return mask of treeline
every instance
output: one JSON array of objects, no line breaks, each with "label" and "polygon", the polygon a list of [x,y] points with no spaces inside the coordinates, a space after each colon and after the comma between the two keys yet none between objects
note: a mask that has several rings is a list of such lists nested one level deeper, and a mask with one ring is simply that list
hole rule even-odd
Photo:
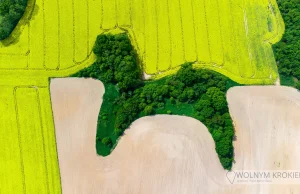
[{"label": "treeline", "polygon": [[[216,150],[222,165],[226,169],[231,169],[233,158],[233,147],[232,143],[234,132],[231,118],[229,113],[225,94],[228,88],[228,82],[235,83],[222,75],[209,70],[201,69],[194,69],[190,63],[183,64],[180,70],[174,75],[155,81],[142,81],[142,71],[137,63],[137,56],[126,34],[108,35],[99,35],[94,48],[94,52],[97,57],[97,61],[91,66],[79,72],[73,76],[82,77],[91,77],[101,80],[105,86],[105,92],[102,105],[99,116],[97,134],[97,143],[96,145],[98,153],[102,155],[108,155],[118,139],[133,121],[143,116],[158,114],[176,114],[189,116],[198,119],[207,126],[216,144]],[[188,107],[178,112],[176,107]]]},{"label": "treeline", "polygon": [[27,0],[0,0],[0,40],[2,40],[6,38],[10,35],[13,30],[24,13],[25,9],[27,5]]},{"label": "treeline", "polygon": [[[278,65],[279,73],[282,79],[281,80],[284,85],[296,86],[300,90],[300,82],[298,82],[294,85],[294,80],[300,80],[300,21],[300,0],[277,0],[278,5],[285,23],[285,33],[281,41],[275,45],[273,47],[275,55]],[[289,79],[291,81],[285,81]]]}]

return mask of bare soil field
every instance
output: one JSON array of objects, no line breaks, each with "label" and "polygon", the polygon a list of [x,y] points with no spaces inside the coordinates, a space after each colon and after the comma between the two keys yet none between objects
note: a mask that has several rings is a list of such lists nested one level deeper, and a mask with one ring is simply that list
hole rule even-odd
[{"label": "bare soil field", "polygon": [[[58,151],[63,193],[68,194],[170,194],[283,194],[300,194],[300,187],[289,185],[231,185],[226,177],[226,173],[219,162],[214,147],[214,142],[206,127],[196,119],[180,116],[160,115],[142,118],[134,122],[122,138],[112,154],[106,157],[96,155],[95,140],[97,119],[104,92],[103,84],[97,80],[69,78],[67,79],[55,79],[51,81],[51,93],[56,132]],[[236,87],[229,90],[227,97],[236,129],[235,154],[235,163],[232,170],[300,170],[300,119],[296,119],[300,116],[300,95],[294,88],[278,87]]]},{"label": "bare soil field", "polygon": [[96,125],[98,113],[102,100],[104,89],[101,82],[90,79],[55,79],[51,81],[51,92],[56,131],[58,150],[63,192],[65,194],[99,194],[113,194],[120,193],[137,194],[170,193],[174,194],[193,193],[208,193],[219,185],[219,179],[225,175],[214,148],[214,142],[206,127],[198,121],[189,117],[162,115],[151,117],[145,117],[134,122],[121,139],[115,150],[107,157],[97,156],[95,148]]},{"label": "bare soil field", "polygon": [[[277,86],[251,86],[247,87],[235,87],[230,89],[227,94],[227,98],[230,109],[230,113],[235,125],[236,135],[236,141],[234,141],[235,153],[235,159],[236,163],[233,166],[233,170],[285,170],[300,171],[300,116],[300,92],[293,88]],[[300,194],[300,185],[266,185],[254,186],[245,186],[243,193],[272,194]]]}]

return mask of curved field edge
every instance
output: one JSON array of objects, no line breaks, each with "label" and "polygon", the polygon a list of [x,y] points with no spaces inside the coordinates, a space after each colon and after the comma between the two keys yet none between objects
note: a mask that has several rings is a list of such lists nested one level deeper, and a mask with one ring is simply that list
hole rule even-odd
[{"label": "curved field edge", "polygon": [[[229,63],[225,66],[211,62],[202,62],[201,58],[198,60],[186,61],[189,62],[193,62],[195,67],[200,68],[204,68],[213,70],[223,74],[237,82],[243,84],[274,84],[275,80],[278,78],[278,74],[276,65],[272,51],[271,44],[278,42],[281,38],[284,31],[284,24],[280,13],[278,10],[277,2],[273,0],[268,2],[268,7],[263,9],[269,9],[270,16],[267,17],[270,18],[270,23],[272,23],[274,30],[268,31],[261,35],[260,40],[256,41],[255,44],[262,44],[263,50],[267,49],[269,51],[263,51],[267,53],[265,57],[261,58],[265,61],[256,68],[260,75],[253,74],[251,77],[245,77],[232,70],[239,64],[235,63]],[[153,76],[152,79],[159,79],[166,76],[171,75],[177,72],[180,67],[180,64],[172,64],[176,67],[171,67],[166,70],[160,71],[154,74],[148,73]],[[128,33],[131,40],[139,56],[145,64],[143,49],[140,49],[133,30],[124,28],[123,30]],[[249,67],[246,65],[244,65],[246,69],[241,68],[239,72],[247,71]],[[144,70],[148,75],[147,66],[146,68],[144,63],[140,65],[144,68]],[[249,42],[251,43],[256,37],[253,36]],[[261,51],[257,50],[252,54],[257,55],[257,53]],[[251,9],[250,3],[246,9]],[[263,74],[265,75],[262,78],[261,75]],[[270,58],[269,60],[265,59],[266,58]],[[254,18],[250,18],[250,21]],[[268,29],[264,29],[265,32]],[[259,36],[257,33],[255,36]],[[264,71],[268,72],[263,73]],[[258,31],[261,29],[257,29]]]},{"label": "curved field edge", "polygon": [[154,81],[143,81],[141,78],[142,71],[137,64],[136,54],[130,40],[126,34],[119,34],[117,35],[108,34],[104,35],[99,35],[95,44],[94,51],[97,57],[97,61],[91,66],[73,75],[75,77],[91,77],[99,80],[103,82],[105,87],[105,92],[98,120],[96,144],[98,154],[105,156],[111,153],[111,152],[116,145],[119,137],[123,134],[124,130],[130,126],[132,122],[141,117],[156,114],[170,114],[190,116],[202,122],[207,126],[215,141],[217,153],[224,168],[231,169],[233,158],[233,150],[232,141],[234,134],[232,122],[228,110],[225,94],[228,88],[238,84],[218,73],[209,70],[199,69],[194,69],[191,63],[184,64],[176,74]]},{"label": "curved field edge", "polygon": [[[199,69],[207,69],[220,73],[236,82],[241,84],[252,85],[273,85],[278,78],[278,73],[277,68],[278,67],[274,66],[271,73],[273,77],[265,78],[246,78],[236,74],[229,70],[217,65],[213,63],[203,63],[195,61],[196,62],[188,61],[192,63],[194,68]],[[143,62],[142,58],[142,54],[139,50],[139,48],[132,32],[126,28],[109,30],[101,34],[103,35],[108,34],[112,34],[127,33],[132,45],[133,45],[135,49],[137,54],[138,62],[139,66],[145,71]],[[165,77],[176,74],[176,72],[182,67],[178,66],[177,67],[160,72],[157,74],[151,75],[150,73],[151,76],[149,80],[158,80]],[[280,40],[284,32],[284,25],[279,29],[281,29],[279,33],[275,36],[277,38],[271,39],[270,38],[270,42],[272,39],[272,43],[278,40]]]},{"label": "curved field edge", "polygon": [[[243,78],[225,69],[223,69],[220,67],[216,67],[212,65],[211,66],[207,65],[199,64],[196,62],[192,64],[195,69],[206,69],[217,72],[227,77],[240,84],[251,85],[273,85],[278,78],[278,74],[277,71],[272,72],[277,76],[271,78],[270,80],[269,78],[263,79],[247,78]],[[168,72],[159,74],[152,77],[150,78],[153,80],[158,80],[167,76],[169,76],[177,73],[177,71],[182,67],[178,67],[169,71]]]},{"label": "curved field edge", "polygon": [[[274,62],[274,66],[271,68],[271,72],[272,77],[264,78],[254,78],[256,77],[247,78],[232,72],[232,71],[223,67],[223,65],[220,66],[216,64],[212,63],[207,63],[195,61],[193,62],[193,66],[198,69],[207,69],[215,71],[224,75],[237,82],[241,84],[252,85],[273,85],[279,76],[277,66]],[[270,17],[271,23],[275,29],[274,28],[271,32],[269,31],[264,35],[262,40],[263,44],[268,44],[268,47],[279,42],[282,38],[284,34],[285,30],[285,25],[277,4],[276,0],[268,0],[269,5],[268,8],[270,13],[273,17],[268,16],[268,20]],[[180,68],[180,66],[175,68],[153,75],[151,79],[156,80],[176,73]],[[249,10],[262,8],[260,7],[254,7],[249,4],[247,8]],[[267,66],[272,64],[263,64]],[[231,64],[233,66],[237,64]],[[271,61],[265,62],[267,63]],[[256,51],[259,52],[261,51]]]},{"label": "curved field edge", "polygon": [[14,27],[12,31],[6,39],[0,40],[0,48],[4,46],[7,46],[12,43],[19,37],[22,32],[25,25],[27,25],[33,14],[34,9],[36,0],[26,0],[27,4],[23,14],[22,16],[15,27]]}]

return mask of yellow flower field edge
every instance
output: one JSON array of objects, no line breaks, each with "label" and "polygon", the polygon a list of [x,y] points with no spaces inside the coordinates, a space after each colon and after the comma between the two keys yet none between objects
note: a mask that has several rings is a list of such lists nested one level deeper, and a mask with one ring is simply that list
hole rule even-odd
[{"label": "yellow flower field edge", "polygon": [[269,42],[271,44],[275,44],[279,42],[282,38],[285,31],[285,25],[284,21],[282,17],[282,14],[279,8],[278,4],[276,0],[269,0],[269,4],[271,5],[269,11],[272,12],[271,16],[273,16],[274,17],[270,17],[273,28],[274,28],[267,38],[265,40]]},{"label": "yellow flower field edge", "polygon": [[[277,71],[275,71],[275,76],[271,78],[273,79],[268,78],[262,79],[256,79],[252,78],[246,79],[241,77],[226,70],[221,68],[215,67],[213,65],[209,66],[210,65],[205,65],[201,64],[193,63],[193,67],[196,69],[208,69],[219,73],[233,80],[238,83],[248,85],[273,85],[274,83],[278,78]],[[168,76],[178,73],[176,72],[180,69],[180,65],[179,67],[173,69],[167,72],[160,73],[160,74],[152,76],[150,79],[151,80],[158,80],[167,76]]]}]

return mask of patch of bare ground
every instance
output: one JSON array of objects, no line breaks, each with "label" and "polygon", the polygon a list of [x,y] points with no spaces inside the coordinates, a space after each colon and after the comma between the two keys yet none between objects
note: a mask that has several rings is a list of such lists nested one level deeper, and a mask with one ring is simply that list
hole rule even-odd
[{"label": "patch of bare ground", "polygon": [[115,150],[107,157],[97,156],[95,148],[96,125],[99,110],[104,92],[103,85],[98,81],[90,79],[53,79],[51,83],[51,92],[56,131],[58,151],[63,190],[63,194],[100,194],[109,194],[122,193],[137,194],[170,193],[174,194],[210,192],[219,185],[220,177],[224,177],[224,172],[214,149],[214,142],[206,127],[198,121],[189,117],[162,115],[142,118],[133,123],[120,140]]},{"label": "patch of bare ground", "polygon": [[[230,89],[227,94],[227,98],[230,109],[230,113],[235,123],[236,135],[236,141],[234,141],[235,153],[235,163],[232,170],[285,170],[300,171],[300,93],[296,90],[292,88],[279,86],[250,86],[248,87],[235,87]],[[272,194],[300,194],[300,185],[282,185],[259,185],[243,186],[243,193]]]},{"label": "patch of bare ground", "polygon": [[[63,190],[64,194],[168,194],[283,194],[300,194],[300,186],[294,185],[231,185],[227,179],[214,149],[214,142],[206,127],[200,122],[191,118],[180,116],[159,115],[150,117],[145,117],[135,121],[120,140],[115,150],[107,157],[97,156],[95,148],[96,124],[104,90],[103,84],[97,80],[72,78],[68,79],[55,79],[51,81],[51,94],[56,131],[59,160]],[[236,131],[236,141],[234,141],[236,162],[232,170],[300,170],[300,107],[300,94],[292,88],[274,86],[272,87],[236,87],[229,90],[227,94],[231,116],[233,117]]]}]

